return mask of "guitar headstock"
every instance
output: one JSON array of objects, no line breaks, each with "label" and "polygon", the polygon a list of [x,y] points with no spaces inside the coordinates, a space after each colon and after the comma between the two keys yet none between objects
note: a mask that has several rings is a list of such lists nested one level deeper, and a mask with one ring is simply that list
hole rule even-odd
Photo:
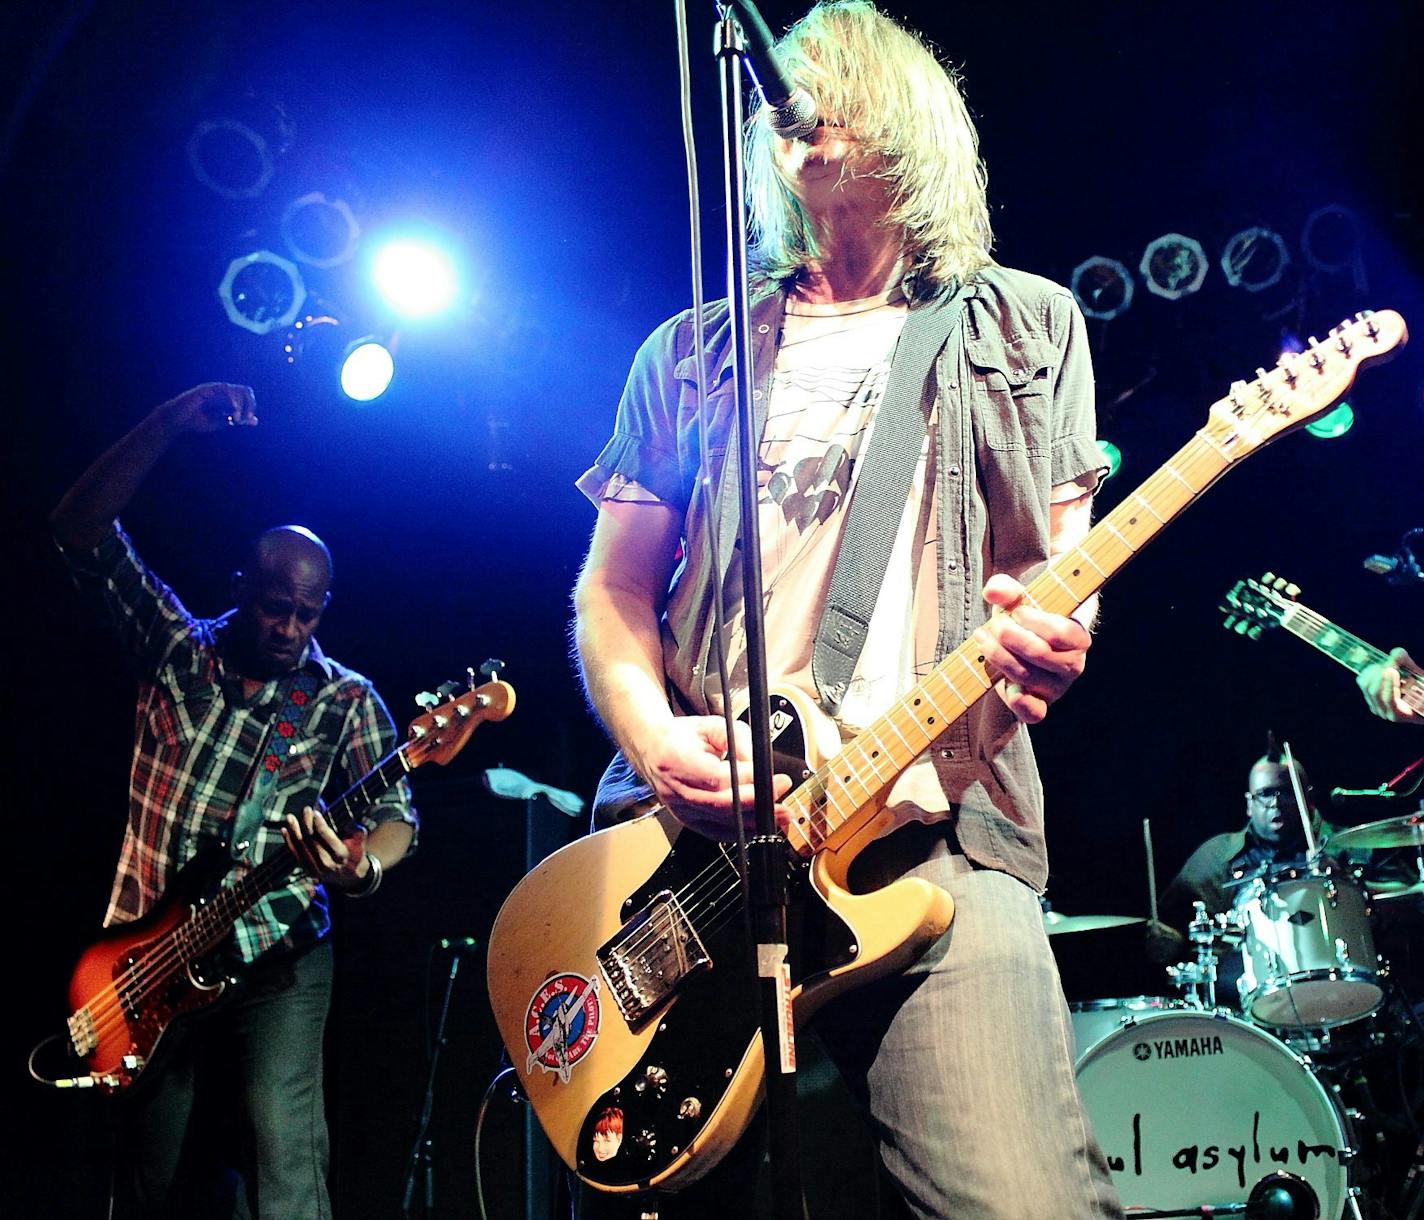
[{"label": "guitar headstock", "polygon": [[1220,608],[1225,617],[1224,626],[1229,630],[1255,640],[1266,630],[1280,626],[1285,620],[1286,616],[1297,604],[1299,587],[1267,571],[1259,581],[1250,578],[1237,582],[1226,595]]},{"label": "guitar headstock", "polygon": [[1334,405],[1349,389],[1359,368],[1407,342],[1408,334],[1403,318],[1393,310],[1366,311],[1334,328],[1324,341],[1313,338],[1303,352],[1282,354],[1273,370],[1258,369],[1255,381],[1234,383],[1229,395],[1213,405],[1203,432],[1229,462],[1245,456],[1278,435],[1301,426]]},{"label": "guitar headstock", "polygon": [[504,720],[514,709],[516,698],[514,689],[504,681],[494,680],[478,686],[471,685],[463,694],[455,695],[457,684],[447,683],[435,694],[422,694],[416,701],[426,710],[410,722],[405,753],[406,761],[412,768],[431,761],[444,766],[461,751],[478,725],[486,721]]}]

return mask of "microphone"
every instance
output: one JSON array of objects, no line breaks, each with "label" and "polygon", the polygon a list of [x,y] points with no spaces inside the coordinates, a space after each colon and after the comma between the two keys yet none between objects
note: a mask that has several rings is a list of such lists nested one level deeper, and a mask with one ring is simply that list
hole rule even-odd
[{"label": "microphone", "polygon": [[456,956],[469,956],[478,952],[479,946],[477,938],[470,936],[462,937],[443,937],[437,942],[438,948],[449,952]]},{"label": "microphone", "polygon": [[1367,557],[1363,562],[1364,569],[1384,577],[1387,583],[1397,586],[1413,586],[1424,583],[1424,574],[1411,546],[1411,540],[1424,534],[1424,529],[1413,529],[1405,533],[1398,549],[1393,555],[1374,554]]},{"label": "microphone", "polygon": [[737,11],[747,43],[745,61],[768,109],[767,121],[774,134],[788,140],[805,139],[816,129],[817,121],[815,101],[783,69],[774,51],[774,39],[753,0],[730,0],[729,7]]}]

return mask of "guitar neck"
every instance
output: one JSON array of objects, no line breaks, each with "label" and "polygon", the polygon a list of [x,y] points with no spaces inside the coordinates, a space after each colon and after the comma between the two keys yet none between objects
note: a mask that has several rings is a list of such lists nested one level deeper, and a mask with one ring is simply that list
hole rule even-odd
[{"label": "guitar neck", "polygon": [[[788,835],[797,851],[808,855],[846,840],[874,813],[873,800],[953,722],[965,714],[995,683],[982,654],[971,638],[948,655],[921,682],[786,798],[792,821]],[[1051,613],[1067,616],[1083,604],[1158,533],[1227,470],[1237,456],[1227,451],[1232,439],[1215,440],[1204,428],[1142,485],[1096,524],[1078,547],[1052,558],[1042,573],[1027,585],[1025,601]]]},{"label": "guitar neck", "polygon": [[[1280,626],[1357,675],[1369,665],[1389,663],[1388,654],[1342,628],[1296,601],[1280,605]],[[1401,667],[1400,697],[1416,713],[1424,711],[1424,675],[1405,667]]]},{"label": "guitar neck", "polygon": [[[222,942],[236,922],[268,894],[284,886],[293,871],[301,865],[284,843],[232,885],[219,891],[212,900],[195,911],[190,921],[190,933],[196,938],[193,957],[209,951]],[[346,837],[356,828],[360,819],[389,787],[412,769],[404,745],[391,753],[325,810],[325,816],[340,837]]]}]

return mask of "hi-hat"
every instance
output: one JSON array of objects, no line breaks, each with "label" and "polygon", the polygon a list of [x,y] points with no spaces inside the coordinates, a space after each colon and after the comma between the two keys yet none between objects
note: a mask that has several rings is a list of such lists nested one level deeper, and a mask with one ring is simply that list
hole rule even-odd
[{"label": "hi-hat", "polygon": [[1424,813],[1416,813],[1378,821],[1337,831],[1328,839],[1327,850],[1361,850],[1424,846]]},{"label": "hi-hat", "polygon": [[1065,915],[1055,911],[1044,911],[1044,921],[1046,930],[1049,935],[1095,930],[1145,923],[1145,918],[1114,915],[1081,915],[1077,916]]}]

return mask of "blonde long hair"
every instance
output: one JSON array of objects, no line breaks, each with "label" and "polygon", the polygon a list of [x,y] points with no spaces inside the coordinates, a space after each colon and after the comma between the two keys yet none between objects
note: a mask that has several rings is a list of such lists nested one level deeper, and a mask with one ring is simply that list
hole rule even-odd
[{"label": "blonde long hair", "polygon": [[[882,157],[890,204],[885,223],[902,231],[917,295],[927,295],[991,262],[992,234],[988,210],[986,173],[978,154],[978,136],[951,69],[942,66],[924,42],[877,9],[869,0],[822,0],[777,43],[783,67],[815,98],[821,120],[845,125]],[[778,172],[774,155],[776,141],[758,106],[748,120],[746,177],[754,262],[761,273],[777,280],[794,276],[819,254],[811,221]]]}]

